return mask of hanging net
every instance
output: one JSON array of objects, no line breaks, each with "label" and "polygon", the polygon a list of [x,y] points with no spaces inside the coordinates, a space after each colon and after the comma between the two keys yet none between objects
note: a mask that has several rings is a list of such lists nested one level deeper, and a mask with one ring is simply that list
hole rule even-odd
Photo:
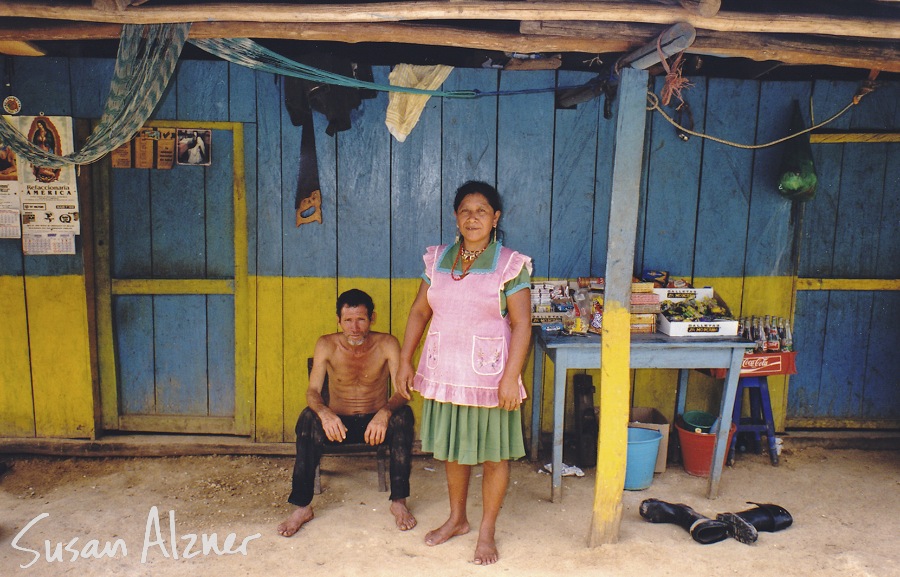
[{"label": "hanging net", "polygon": [[21,157],[36,165],[57,168],[72,164],[79,165],[95,161],[131,139],[149,117],[161,98],[176,65],[189,32],[190,23],[183,24],[123,25],[114,73],[104,111],[100,120],[81,150],[62,156],[44,150],[29,141],[26,137],[4,120],[0,121],[0,142],[9,146]]}]

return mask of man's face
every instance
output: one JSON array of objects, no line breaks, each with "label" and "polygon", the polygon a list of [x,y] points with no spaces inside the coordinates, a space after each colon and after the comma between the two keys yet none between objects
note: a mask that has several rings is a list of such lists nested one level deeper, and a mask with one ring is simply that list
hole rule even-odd
[{"label": "man's face", "polygon": [[354,346],[358,346],[363,344],[369,334],[370,326],[374,319],[370,319],[366,307],[362,305],[354,307],[345,305],[341,311],[339,322],[341,328],[350,345]]}]

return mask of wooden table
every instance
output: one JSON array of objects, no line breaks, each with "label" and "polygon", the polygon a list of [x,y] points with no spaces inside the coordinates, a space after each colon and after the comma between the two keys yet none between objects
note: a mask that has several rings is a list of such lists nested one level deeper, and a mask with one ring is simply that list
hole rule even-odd
[{"label": "wooden table", "polygon": [[[670,337],[661,333],[651,334],[635,334],[631,335],[630,368],[679,369],[676,402],[676,416],[684,413],[688,375],[688,369],[727,368],[719,414],[720,423],[726,423],[718,431],[713,454],[707,496],[711,499],[716,498],[726,452],[728,434],[741,365],[745,350],[754,344],[738,337]],[[531,440],[529,449],[531,461],[537,460],[541,423],[543,357],[547,356],[554,362],[553,397],[553,428],[551,498],[552,502],[560,502],[562,495],[561,481],[565,399],[566,391],[566,372],[570,369],[596,369],[601,367],[600,335],[546,337],[536,328],[534,338],[534,363]]]}]

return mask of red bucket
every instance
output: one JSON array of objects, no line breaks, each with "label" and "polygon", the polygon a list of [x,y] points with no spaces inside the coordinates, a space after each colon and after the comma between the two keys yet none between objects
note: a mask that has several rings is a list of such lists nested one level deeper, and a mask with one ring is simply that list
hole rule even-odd
[{"label": "red bucket", "polygon": [[[682,459],[684,468],[687,473],[694,476],[709,477],[716,435],[707,433],[696,433],[683,429],[677,421],[676,427],[681,448]],[[723,465],[727,458],[728,448],[736,431],[736,425],[731,423],[725,454],[723,456]]]}]

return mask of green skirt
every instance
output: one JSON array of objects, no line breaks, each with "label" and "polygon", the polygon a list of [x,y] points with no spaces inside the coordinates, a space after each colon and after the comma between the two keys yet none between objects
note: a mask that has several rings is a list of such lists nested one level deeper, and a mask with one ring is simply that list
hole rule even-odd
[{"label": "green skirt", "polygon": [[495,462],[518,459],[525,455],[520,409],[509,411],[496,407],[492,408],[464,406],[424,399],[420,433],[423,451],[433,453],[436,459],[454,462],[464,465],[475,465],[488,461]]}]

